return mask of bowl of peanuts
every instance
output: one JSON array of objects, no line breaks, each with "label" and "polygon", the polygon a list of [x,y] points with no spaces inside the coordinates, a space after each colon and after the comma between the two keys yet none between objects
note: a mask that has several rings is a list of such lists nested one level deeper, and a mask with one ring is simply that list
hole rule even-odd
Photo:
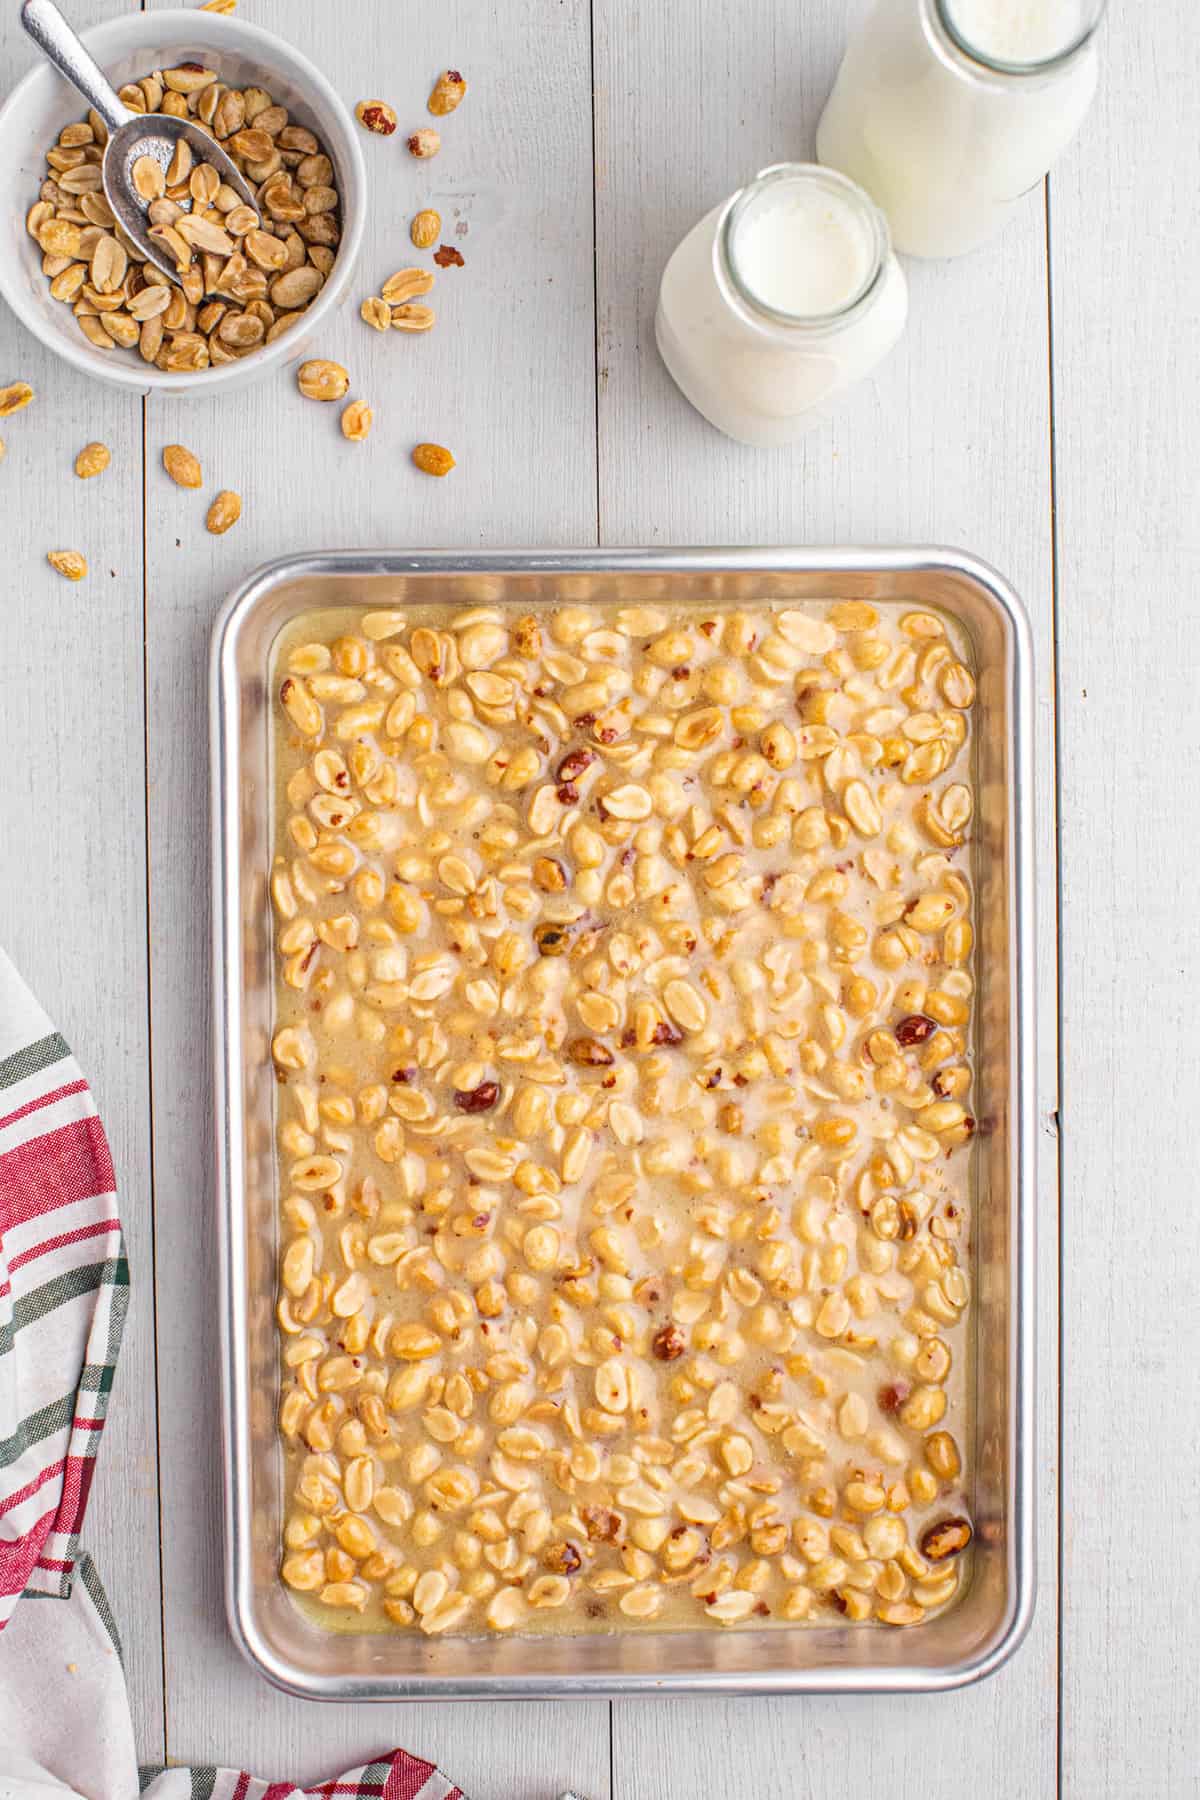
[{"label": "bowl of peanuts", "polygon": [[275,35],[213,10],[171,10],[123,16],[84,34],[87,45],[131,111],[190,117],[234,159],[257,201],[252,209],[220,181],[214,168],[180,146],[169,167],[144,170],[148,224],[177,261],[175,282],[145,260],[112,219],[100,177],[106,127],[47,63],[32,69],[0,109],[0,201],[17,239],[18,255],[0,260],[0,294],[36,338],[73,366],[107,383],[140,392],[207,393],[245,385],[274,367],[302,358],[321,322],[346,293],[360,247],[365,219],[365,168],[351,112],[312,63]]}]

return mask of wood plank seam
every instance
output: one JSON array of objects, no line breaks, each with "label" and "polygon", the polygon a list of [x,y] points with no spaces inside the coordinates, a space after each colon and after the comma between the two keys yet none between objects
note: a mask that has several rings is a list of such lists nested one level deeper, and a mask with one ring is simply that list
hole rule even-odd
[{"label": "wood plank seam", "polygon": [[1057,1227],[1058,1315],[1057,1349],[1058,1367],[1055,1426],[1057,1454],[1057,1503],[1055,1617],[1056,1639],[1056,1796],[1061,1800],[1063,1785],[1063,1528],[1065,1504],[1063,1442],[1065,1347],[1063,1300],[1064,1236],[1062,1197],[1064,1187],[1063,1050],[1063,916],[1061,828],[1062,801],[1059,729],[1061,698],[1059,643],[1059,562],[1057,485],[1056,400],[1054,341],[1053,237],[1050,175],[1044,182],[1047,306],[1052,645],[1052,738],[1054,762],[1054,858],[1056,939],[1055,1028],[1057,1090],[1055,1166],[1058,1203]]}]

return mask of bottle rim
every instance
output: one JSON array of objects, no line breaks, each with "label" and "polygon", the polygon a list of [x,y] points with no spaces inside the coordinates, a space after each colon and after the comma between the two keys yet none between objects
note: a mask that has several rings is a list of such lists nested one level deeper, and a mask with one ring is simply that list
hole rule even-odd
[{"label": "bottle rim", "polygon": [[[826,330],[842,323],[870,302],[882,280],[891,250],[890,234],[886,218],[863,188],[842,173],[820,164],[787,162],[764,167],[728,201],[717,224],[714,247],[718,279],[756,319],[798,330]],[[739,268],[735,242],[737,229],[751,206],[772,186],[799,179],[854,202],[871,235],[872,261],[861,284],[839,307],[823,312],[793,312],[773,306],[750,287]]]},{"label": "bottle rim", "polygon": [[991,55],[971,42],[954,21],[952,0],[928,0],[929,13],[947,48],[966,60],[974,69],[988,75],[1021,78],[1043,77],[1065,67],[1090,43],[1103,21],[1107,8],[1107,0],[1091,0],[1091,16],[1082,31],[1060,50],[1048,57],[1034,61],[1010,61]]}]

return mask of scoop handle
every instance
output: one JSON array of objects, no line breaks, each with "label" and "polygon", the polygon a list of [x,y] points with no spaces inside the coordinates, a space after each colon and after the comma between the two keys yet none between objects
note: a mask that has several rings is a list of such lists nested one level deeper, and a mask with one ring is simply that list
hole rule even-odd
[{"label": "scoop handle", "polygon": [[43,53],[67,80],[72,83],[113,132],[134,116],[121,100],[91,55],[51,0],[23,0],[20,17],[23,27]]}]

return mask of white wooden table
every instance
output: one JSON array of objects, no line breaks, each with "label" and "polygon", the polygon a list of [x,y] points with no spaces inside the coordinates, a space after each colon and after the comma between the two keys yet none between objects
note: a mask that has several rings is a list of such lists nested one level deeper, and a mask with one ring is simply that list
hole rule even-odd
[{"label": "white wooden table", "polygon": [[[650,319],[661,264],[686,226],[765,162],[806,155],[847,26],[840,0],[409,0],[243,0],[242,16],[285,34],[324,67],[349,101],[378,93],[419,124],[431,76],[449,62],[471,86],[435,164],[415,164],[396,140],[366,143],[374,200],[361,292],[407,260],[405,223],[420,204],[437,204],[466,259],[438,279],[438,327],[420,341],[369,333],[348,304],[319,349],[345,362],[377,412],[370,446],[352,448],[284,375],[230,402],[142,403],[77,379],[0,317],[0,380],[29,379],[36,405],[8,422],[0,491],[6,576],[0,614],[0,935],[92,1075],[118,1166],[136,1290],[89,1533],[122,1622],[141,1754],[316,1778],[396,1742],[440,1761],[476,1800],[543,1800],[568,1784],[595,1800],[699,1800],[706,1795],[919,1795],[922,1800],[1169,1800],[1199,1794],[1200,1517],[1195,1130],[1200,1107],[1195,924],[1200,607],[1194,145],[1197,40],[1191,0],[1113,9],[1101,95],[1078,144],[997,245],[952,265],[910,265],[911,326],[891,361],[795,452],[745,452],[714,434],[678,397],[655,356]],[[267,557],[321,547],[933,541],[969,546],[1004,569],[1028,603],[1039,654],[1040,1600],[1030,1640],[992,1681],[950,1697],[323,1709],[274,1694],[236,1656],[222,1612],[210,1101],[205,651],[212,617],[229,586]],[[203,531],[206,498],[171,486],[158,459],[170,440],[199,453],[209,482],[245,495],[241,524],[220,540]],[[420,437],[449,443],[460,466],[444,483],[416,475],[406,453]],[[0,88],[28,64],[13,0],[0,0]],[[85,549],[92,576],[68,587],[44,563],[59,546]],[[70,466],[90,438],[112,447],[112,469],[85,485]],[[124,0],[72,0],[81,26],[123,11]]]}]

